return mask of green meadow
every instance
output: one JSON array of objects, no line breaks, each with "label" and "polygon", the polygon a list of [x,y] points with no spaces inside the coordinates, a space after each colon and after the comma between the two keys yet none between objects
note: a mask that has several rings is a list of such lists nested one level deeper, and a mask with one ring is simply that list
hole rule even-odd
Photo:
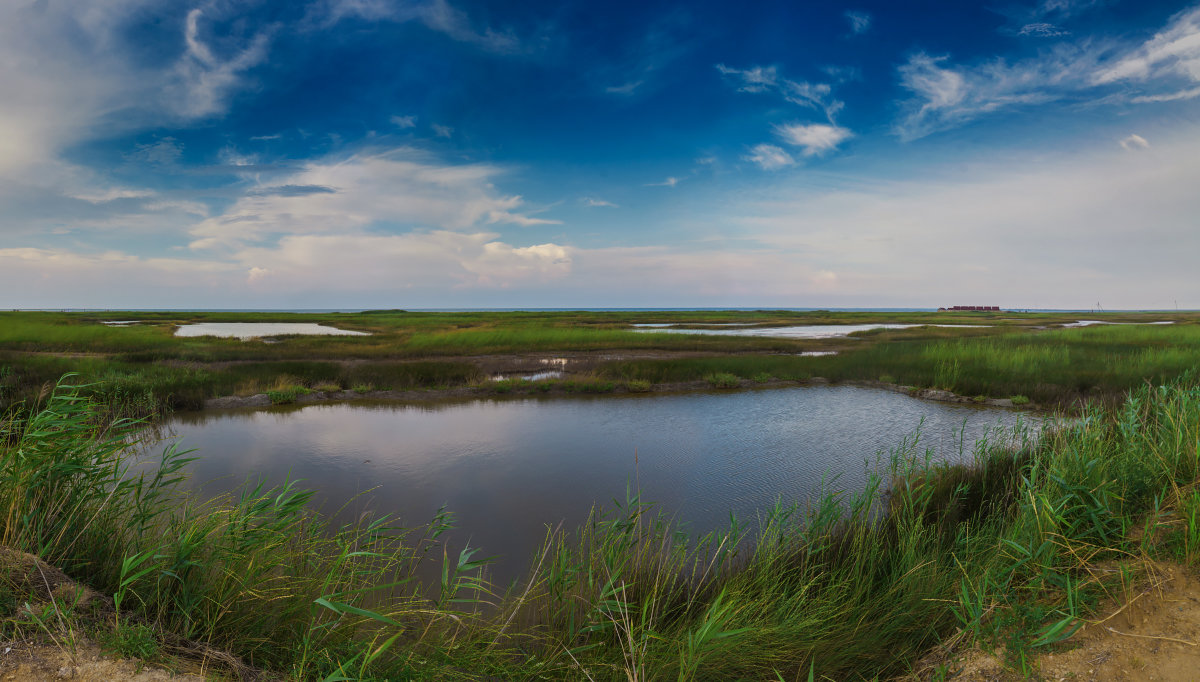
[{"label": "green meadow", "polygon": [[[414,313],[383,311],[333,314],[255,313],[72,313],[22,312],[0,313],[0,408],[32,403],[65,372],[78,372],[89,379],[86,391],[104,399],[116,416],[154,416],[173,410],[200,409],[208,398],[285,389],[324,390],[421,390],[436,398],[439,390],[468,387],[480,394],[530,391],[557,392],[563,385],[492,385],[482,367],[481,358],[569,353],[585,367],[567,378],[567,386],[590,384],[620,390],[677,390],[717,375],[733,375],[738,381],[717,382],[721,387],[812,380],[864,380],[949,390],[962,395],[1004,398],[1020,395],[1042,404],[1070,404],[1101,397],[1115,399],[1144,380],[1165,381],[1194,365],[1199,330],[1196,314],[1154,313],[1082,316],[1116,322],[1176,321],[1171,325],[1102,325],[1078,328],[1055,328],[1081,315],[992,313],[846,313],[767,311]],[[634,332],[630,323],[675,323],[701,329],[733,323],[765,327],[797,325],[885,323],[987,325],[979,328],[924,327],[858,332],[846,338],[805,339]],[[357,337],[281,336],[269,343],[226,338],[172,336],[178,325],[199,322],[315,322],[371,334]],[[103,320],[142,320],[138,325],[107,326]],[[799,352],[836,350],[836,355],[802,357]]]}]

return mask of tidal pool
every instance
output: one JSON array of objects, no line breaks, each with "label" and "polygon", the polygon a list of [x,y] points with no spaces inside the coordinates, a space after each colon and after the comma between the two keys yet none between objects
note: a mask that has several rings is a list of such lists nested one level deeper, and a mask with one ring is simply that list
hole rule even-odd
[{"label": "tidal pool", "polygon": [[678,328],[670,326],[634,325],[636,332],[739,336],[819,339],[843,337],[855,332],[877,329],[904,329],[925,326],[963,328],[984,328],[990,325],[963,325],[941,324],[926,325],[910,324],[892,324],[876,323],[874,324],[842,325],[812,325],[750,328],[714,329],[698,329]]},{"label": "tidal pool", "polygon": [[314,323],[214,323],[204,322],[178,326],[175,337],[189,337],[210,336],[239,338],[245,340],[254,338],[293,334],[308,335],[332,335],[363,336],[370,335],[365,332],[346,330]]},{"label": "tidal pool", "polygon": [[863,487],[867,465],[922,427],[918,444],[942,458],[970,457],[975,441],[995,426],[1007,427],[1029,417],[1013,410],[923,401],[899,393],[857,387],[819,386],[726,393],[562,399],[496,399],[421,405],[350,403],[175,415],[166,426],[188,448],[197,448],[191,483],[207,495],[227,491],[248,480],[278,484],[290,477],[317,491],[322,508],[349,520],[365,509],[395,514],[407,525],[426,523],[442,506],[455,513],[457,529],[449,535],[452,552],[465,543],[501,558],[490,571],[501,582],[518,578],[550,527],[562,522],[569,530],[585,519],[591,506],[625,498],[627,485],[697,534],[727,526],[731,513],[748,523],[777,500],[802,503],[818,491],[823,478],[851,491]]}]

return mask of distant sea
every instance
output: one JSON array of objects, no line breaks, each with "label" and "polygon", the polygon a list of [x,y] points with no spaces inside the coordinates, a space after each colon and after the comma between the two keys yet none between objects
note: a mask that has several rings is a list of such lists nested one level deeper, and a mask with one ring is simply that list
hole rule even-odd
[{"label": "distant sea", "polygon": [[[566,307],[562,308],[397,308],[409,312],[641,312],[768,311],[807,312],[821,311],[836,312],[936,312],[938,308],[834,307],[625,307],[608,308]],[[179,312],[280,313],[358,313],[381,308],[345,308],[281,309],[259,308],[241,309],[233,308],[33,308],[16,310],[59,312]],[[1172,309],[1058,309],[1020,308],[1002,308],[1001,312],[1092,313],[1169,312],[1184,312]]]}]

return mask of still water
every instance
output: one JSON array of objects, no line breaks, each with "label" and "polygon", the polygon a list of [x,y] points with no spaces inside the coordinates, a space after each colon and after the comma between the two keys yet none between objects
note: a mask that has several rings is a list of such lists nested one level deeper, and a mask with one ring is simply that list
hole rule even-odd
[{"label": "still water", "polygon": [[327,335],[365,336],[370,334],[365,332],[346,330],[315,323],[230,323],[202,322],[178,326],[174,335],[178,337],[191,337],[208,336],[238,338],[245,340],[254,338],[292,334],[329,336]]},{"label": "still water", "polygon": [[734,336],[748,336],[782,338],[823,339],[844,337],[856,332],[880,329],[905,329],[923,326],[963,328],[984,328],[990,325],[933,324],[929,325],[870,323],[872,324],[818,325],[742,328],[738,325],[708,325],[712,326],[726,326],[731,328],[708,329],[677,328],[672,324],[635,324],[633,331],[648,333],[665,333]]},{"label": "still water", "polygon": [[366,508],[399,515],[407,524],[423,524],[443,505],[456,514],[458,528],[451,536],[452,550],[466,542],[502,559],[491,571],[500,582],[517,578],[544,537],[547,524],[571,528],[585,519],[590,507],[624,497],[627,484],[640,487],[643,498],[700,534],[727,525],[731,511],[747,522],[778,499],[802,503],[819,488],[823,477],[836,476],[839,487],[861,488],[868,463],[912,434],[924,420],[919,442],[945,458],[958,458],[961,446],[969,457],[974,441],[996,425],[1009,426],[1028,417],[1011,410],[923,401],[890,391],[844,386],[816,386],[752,391],[658,396],[614,396],[572,399],[495,399],[420,405],[347,403],[176,415],[168,428],[200,457],[193,465],[193,484],[210,494],[228,490],[249,479],[278,484],[290,476],[317,491],[325,509],[351,516]]}]

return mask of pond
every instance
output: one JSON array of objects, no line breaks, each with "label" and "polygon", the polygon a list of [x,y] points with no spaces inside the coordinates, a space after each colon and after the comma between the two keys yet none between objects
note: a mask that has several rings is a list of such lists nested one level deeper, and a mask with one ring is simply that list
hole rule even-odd
[{"label": "pond", "polygon": [[627,484],[697,534],[727,526],[731,513],[748,522],[778,499],[802,503],[817,491],[823,478],[836,477],[838,486],[856,490],[864,484],[866,466],[922,426],[920,443],[945,458],[969,457],[974,441],[995,425],[1009,426],[1029,417],[1013,410],[923,401],[891,391],[845,386],[810,386],[741,392],[558,399],[496,399],[427,404],[332,403],[286,408],[178,414],[167,425],[185,447],[198,449],[192,480],[206,495],[226,491],[249,479],[278,484],[289,476],[316,490],[326,509],[350,518],[366,508],[396,514],[408,525],[424,524],[443,506],[455,513],[458,526],[450,542],[480,547],[486,555],[503,556],[490,572],[500,582],[518,578],[544,537],[547,524],[572,528],[585,519],[591,506],[625,498]]},{"label": "pond", "polygon": [[245,340],[255,338],[285,335],[325,335],[368,336],[366,332],[346,330],[314,323],[215,323],[203,322],[178,326],[174,335],[178,337],[191,337],[208,336],[238,338]]},{"label": "pond", "polygon": [[648,324],[634,325],[633,331],[647,333],[663,333],[738,336],[772,337],[787,338],[822,339],[845,337],[852,333],[880,329],[905,329],[923,326],[962,328],[984,328],[990,325],[979,325],[935,324],[931,325],[874,323],[851,325],[812,325],[745,328],[704,329],[679,328],[668,325],[652,325]]}]

